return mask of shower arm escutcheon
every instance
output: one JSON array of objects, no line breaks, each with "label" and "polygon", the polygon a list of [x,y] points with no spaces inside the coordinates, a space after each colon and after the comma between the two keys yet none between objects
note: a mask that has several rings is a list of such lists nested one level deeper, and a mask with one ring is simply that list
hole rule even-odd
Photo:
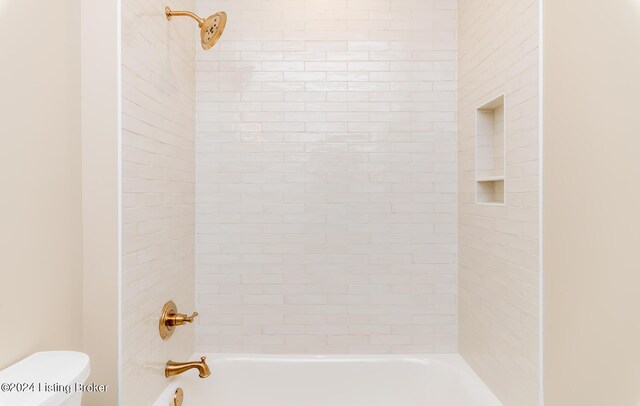
[{"label": "shower arm escutcheon", "polygon": [[163,307],[161,316],[159,322],[159,330],[161,338],[164,340],[168,339],[173,333],[176,326],[180,326],[188,323],[192,323],[199,313],[195,312],[194,311],[190,317],[185,314],[178,313],[177,307],[173,301],[168,301]]},{"label": "shower arm escutcheon", "polygon": [[173,11],[170,7],[166,6],[165,9],[165,13],[167,20],[171,21],[171,19],[175,16],[185,16],[190,17],[197,21],[200,28],[201,27],[203,26],[204,20],[194,13],[189,11]]}]

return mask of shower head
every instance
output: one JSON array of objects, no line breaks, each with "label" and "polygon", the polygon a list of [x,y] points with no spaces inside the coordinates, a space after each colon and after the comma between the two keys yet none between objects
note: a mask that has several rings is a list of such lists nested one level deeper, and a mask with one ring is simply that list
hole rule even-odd
[{"label": "shower head", "polygon": [[201,43],[204,50],[207,50],[211,48],[217,43],[223,32],[226,26],[227,16],[225,12],[218,12],[206,18],[201,26]]},{"label": "shower head", "polygon": [[226,26],[227,16],[225,12],[218,12],[204,19],[189,11],[172,11],[169,7],[165,7],[165,13],[167,20],[171,21],[173,16],[187,16],[192,18],[197,21],[200,28],[201,44],[203,49],[207,50],[213,47],[217,43],[223,32]]}]

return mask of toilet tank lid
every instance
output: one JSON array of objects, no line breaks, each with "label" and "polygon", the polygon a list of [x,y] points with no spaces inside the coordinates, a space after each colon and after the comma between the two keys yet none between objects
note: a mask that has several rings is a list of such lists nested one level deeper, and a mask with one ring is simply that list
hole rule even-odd
[{"label": "toilet tank lid", "polygon": [[[75,383],[85,383],[90,373],[90,364],[88,355],[80,352],[68,351],[49,351],[47,352],[37,352],[10,366],[0,372],[0,385],[5,384],[5,390],[0,392],[0,406],[42,405],[57,404],[75,391]],[[23,386],[20,391],[15,387],[8,392],[6,384],[19,384]],[[67,384],[73,389],[70,393],[66,393]]]}]

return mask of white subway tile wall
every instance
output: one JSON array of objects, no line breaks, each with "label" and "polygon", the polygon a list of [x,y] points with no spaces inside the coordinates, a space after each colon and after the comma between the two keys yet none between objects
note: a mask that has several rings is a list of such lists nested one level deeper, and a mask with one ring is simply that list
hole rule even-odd
[{"label": "white subway tile wall", "polygon": [[457,0],[199,0],[196,7],[202,16],[224,9],[229,17],[226,32],[213,50],[197,52],[197,307],[201,314],[197,330],[196,350],[216,352],[297,353],[420,353],[457,351],[456,291],[457,219]]},{"label": "white subway tile wall", "polygon": [[[506,405],[533,406],[539,403],[539,299],[539,250],[538,245],[539,199],[539,82],[539,2],[535,0],[460,0],[459,5],[460,22],[459,97],[460,126],[459,147],[459,244],[459,294],[460,352]],[[475,109],[505,93],[506,145],[505,207],[475,204]]]},{"label": "white subway tile wall", "polygon": [[[122,186],[123,190],[122,283],[122,405],[136,406],[152,404],[166,384],[163,367],[168,359],[186,361],[193,351],[195,331],[193,326],[180,327],[169,341],[162,341],[158,333],[158,320],[164,301],[174,300],[183,312],[194,310],[195,280],[195,58],[197,24],[191,20],[175,19],[169,24],[164,15],[165,2],[156,0],[124,0],[122,4],[123,16],[122,41]],[[194,1],[176,0],[170,5],[176,8],[194,8]]]}]

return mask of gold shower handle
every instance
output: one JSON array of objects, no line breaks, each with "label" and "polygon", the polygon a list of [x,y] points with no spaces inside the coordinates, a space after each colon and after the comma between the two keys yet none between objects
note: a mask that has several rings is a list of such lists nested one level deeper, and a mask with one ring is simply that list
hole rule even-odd
[{"label": "gold shower handle", "polygon": [[165,9],[165,13],[167,20],[171,21],[172,17],[177,16],[185,16],[190,17],[197,21],[200,28],[204,22],[204,20],[194,13],[189,11],[174,11],[169,8],[171,7],[166,6]]},{"label": "gold shower handle", "polygon": [[173,333],[176,327],[188,323],[192,323],[199,313],[195,312],[194,311],[190,317],[185,314],[179,313],[177,307],[173,301],[167,301],[163,307],[159,322],[159,329],[160,337],[164,340],[168,339]]},{"label": "gold shower handle", "polygon": [[186,314],[181,314],[179,313],[169,317],[167,321],[175,326],[179,326],[188,323],[192,323],[194,319],[194,318],[198,316],[198,312],[193,312],[191,316],[187,316]]}]

